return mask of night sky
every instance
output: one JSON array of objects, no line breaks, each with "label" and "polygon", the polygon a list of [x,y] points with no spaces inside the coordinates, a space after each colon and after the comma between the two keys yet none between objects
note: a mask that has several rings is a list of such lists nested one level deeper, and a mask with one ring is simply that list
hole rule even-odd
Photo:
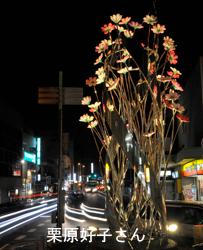
[{"label": "night sky", "polygon": [[[57,126],[57,108],[52,106],[44,107],[37,105],[37,92],[38,86],[58,86],[58,71],[62,70],[64,74],[64,86],[76,86],[81,87],[85,86],[85,79],[92,75],[95,69],[93,64],[98,55],[94,52],[95,46],[104,38],[101,32],[100,27],[109,22],[109,16],[113,14],[119,13],[125,16],[132,16],[134,20],[141,21],[144,16],[149,13],[154,14],[156,10],[159,22],[166,25],[168,34],[174,39],[177,45],[177,52],[179,56],[179,69],[182,71],[184,79],[186,79],[200,56],[202,55],[203,43],[202,38],[203,24],[201,2],[200,0],[187,1],[169,0],[171,1],[129,0],[114,0],[92,1],[65,1],[63,2],[57,1],[18,1],[8,2],[8,4],[1,4],[1,32],[1,44],[0,49],[1,71],[0,78],[1,84],[0,97],[4,99],[16,108],[24,116],[27,126],[31,126],[39,133],[48,126],[53,127]],[[65,107],[64,113],[65,119],[65,128],[81,140],[76,140],[77,150],[81,150],[81,154],[85,155],[87,151],[94,157],[95,152],[90,144],[89,148],[83,146],[92,139],[91,135],[84,125],[78,122],[79,116],[86,111],[82,107],[76,106]],[[154,2],[156,5],[156,9],[154,7]]]}]

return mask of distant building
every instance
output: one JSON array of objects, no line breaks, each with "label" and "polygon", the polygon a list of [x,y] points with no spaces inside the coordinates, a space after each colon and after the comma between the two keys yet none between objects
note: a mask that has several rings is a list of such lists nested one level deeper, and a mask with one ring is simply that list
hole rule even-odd
[{"label": "distant building", "polygon": [[[42,155],[41,172],[43,176],[49,176],[51,179],[51,183],[55,183],[58,182],[58,169],[59,147],[59,138],[58,134],[54,131],[50,131],[42,133],[41,132],[42,142]],[[69,133],[63,133],[63,154],[64,174],[65,178],[69,175],[71,174],[72,170],[74,155],[73,150],[73,143],[71,139],[70,138]]]},{"label": "distant building", "polygon": [[21,116],[5,102],[2,100],[0,100],[0,204],[8,202],[11,200],[11,196],[15,193],[18,193],[21,186],[21,163],[20,163],[22,151],[22,137],[23,121]]}]

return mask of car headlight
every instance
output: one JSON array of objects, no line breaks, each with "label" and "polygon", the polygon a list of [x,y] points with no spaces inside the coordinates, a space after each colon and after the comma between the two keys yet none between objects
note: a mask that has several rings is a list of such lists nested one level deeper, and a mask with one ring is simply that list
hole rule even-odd
[{"label": "car headlight", "polygon": [[98,191],[97,188],[93,188],[92,191],[93,192],[97,192]]},{"label": "car headlight", "polygon": [[172,232],[176,232],[178,228],[178,225],[174,223],[170,223],[172,224],[168,224],[166,227],[167,231]]}]

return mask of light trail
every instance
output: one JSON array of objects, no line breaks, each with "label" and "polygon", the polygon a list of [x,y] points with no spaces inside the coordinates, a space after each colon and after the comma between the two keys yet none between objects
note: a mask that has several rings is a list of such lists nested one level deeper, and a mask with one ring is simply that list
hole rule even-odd
[{"label": "light trail", "polygon": [[69,208],[66,204],[65,206],[65,210],[71,213],[76,214],[82,215],[82,211],[80,212],[71,210],[71,208]]},{"label": "light trail", "polygon": [[23,215],[16,217],[12,219],[6,220],[8,221],[3,222],[0,224],[0,228],[2,228],[11,224],[15,222],[23,219],[29,216],[35,215],[37,213],[43,212],[44,210],[48,210],[57,206],[55,203],[54,205],[47,207],[45,207],[35,211],[23,214]]},{"label": "light trail", "polygon": [[105,211],[105,209],[95,207],[91,207],[87,206],[83,203],[80,204],[89,209],[90,209],[102,211]]},{"label": "light trail", "polygon": [[43,204],[41,205],[40,205],[29,208],[24,209],[14,212],[1,216],[0,215],[0,219],[2,219],[15,215],[22,213],[26,211],[35,210],[33,209],[38,209],[39,207],[43,207],[47,205],[48,204]]},{"label": "light trail", "polygon": [[0,232],[0,236],[1,235],[19,226],[26,223],[39,217],[43,215],[51,212],[57,209],[55,208],[50,210],[37,215],[37,216],[31,218],[15,225]]},{"label": "light trail", "polygon": [[56,199],[58,198],[53,198],[53,199],[41,201],[40,204],[48,203],[54,201],[58,200]]},{"label": "light trail", "polygon": [[100,214],[104,215],[104,212],[97,211],[89,209],[88,209],[83,205],[85,204],[81,204],[81,206],[80,206],[82,210],[86,210],[84,211],[96,214]]},{"label": "light trail", "polygon": [[86,222],[86,220],[82,219],[80,219],[70,216],[66,214],[65,213],[65,217],[68,219],[82,223]]},{"label": "light trail", "polygon": [[99,217],[93,216],[92,216],[88,214],[83,210],[82,211],[83,215],[88,218],[99,221],[108,221],[106,220],[108,219]]}]

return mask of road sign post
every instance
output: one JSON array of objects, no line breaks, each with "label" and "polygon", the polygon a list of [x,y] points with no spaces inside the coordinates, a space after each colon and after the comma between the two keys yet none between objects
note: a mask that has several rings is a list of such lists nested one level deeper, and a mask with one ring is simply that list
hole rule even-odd
[{"label": "road sign post", "polygon": [[59,134],[59,148],[58,171],[58,198],[57,209],[56,213],[52,216],[56,219],[52,218],[53,223],[57,222],[56,223],[57,228],[62,228],[62,224],[64,223],[64,213],[65,197],[65,193],[63,189],[64,183],[64,175],[63,152],[63,105],[80,105],[83,94],[83,90],[82,88],[74,87],[63,87],[63,74],[61,70],[59,73],[59,84],[58,88],[56,87],[39,87],[38,92],[38,104],[46,105],[53,104],[58,104],[58,108]]},{"label": "road sign post", "polygon": [[61,70],[59,73],[59,104],[58,102],[59,112],[59,152],[58,171],[58,197],[57,222],[57,226],[58,228],[62,228],[62,223],[64,223],[64,198],[63,186],[64,184],[64,174],[63,155],[63,111],[63,78],[62,80],[63,76]]}]

